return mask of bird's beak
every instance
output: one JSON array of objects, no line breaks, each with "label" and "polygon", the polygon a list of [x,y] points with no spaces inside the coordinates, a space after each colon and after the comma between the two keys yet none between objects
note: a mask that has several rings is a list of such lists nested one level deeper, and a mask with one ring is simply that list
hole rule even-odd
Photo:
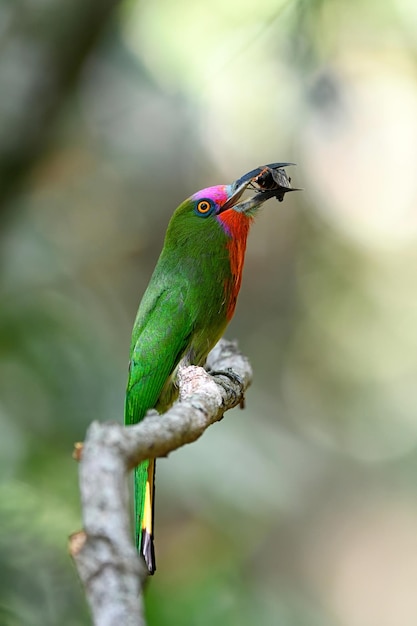
[{"label": "bird's beak", "polygon": [[235,208],[238,202],[245,191],[250,184],[252,180],[249,180],[242,182],[239,180],[233,183],[229,186],[231,194],[225,204],[221,208],[221,212],[225,211],[231,208]]},{"label": "bird's beak", "polygon": [[[297,190],[291,186],[291,180],[287,175],[284,167],[295,164],[291,163],[275,163],[256,168],[241,177],[230,185],[230,196],[226,202],[222,207],[220,212],[233,208],[235,211],[245,213],[249,215],[254,213],[264,202],[270,198],[275,197],[281,202],[286,192]],[[258,192],[254,196],[241,202],[238,201],[249,186]]]}]

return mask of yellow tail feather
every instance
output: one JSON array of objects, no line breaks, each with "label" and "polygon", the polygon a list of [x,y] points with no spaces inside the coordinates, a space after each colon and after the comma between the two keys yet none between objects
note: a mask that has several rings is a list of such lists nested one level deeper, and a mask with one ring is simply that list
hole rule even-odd
[{"label": "yellow tail feather", "polygon": [[155,476],[155,460],[150,460],[149,462],[145,493],[145,499],[141,527],[141,540],[140,551],[143,556],[149,572],[152,576],[156,569],[154,546],[153,528],[154,514],[154,498]]}]

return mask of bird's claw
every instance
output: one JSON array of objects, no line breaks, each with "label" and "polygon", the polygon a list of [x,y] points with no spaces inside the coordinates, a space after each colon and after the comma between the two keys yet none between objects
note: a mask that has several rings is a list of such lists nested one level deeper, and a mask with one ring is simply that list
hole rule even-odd
[{"label": "bird's claw", "polygon": [[225,369],[227,370],[210,370],[208,373],[212,376],[216,377],[216,383],[221,385],[228,394],[232,393],[236,402],[240,393],[237,392],[218,377],[225,377],[229,379],[234,384],[239,386],[242,396],[242,397],[239,403],[240,408],[243,409],[245,405],[245,401],[243,387],[243,379],[230,368]]},{"label": "bird's claw", "polygon": [[243,387],[243,381],[241,377],[237,374],[230,368],[228,368],[224,370],[210,370],[208,373],[212,376],[223,376],[229,378],[230,381],[240,386],[241,387]]}]

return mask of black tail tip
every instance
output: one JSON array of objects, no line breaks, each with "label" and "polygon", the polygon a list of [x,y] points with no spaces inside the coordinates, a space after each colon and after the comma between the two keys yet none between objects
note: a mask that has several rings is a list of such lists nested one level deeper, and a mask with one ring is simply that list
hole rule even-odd
[{"label": "black tail tip", "polygon": [[153,575],[156,570],[156,566],[154,546],[153,536],[145,529],[142,531],[141,542],[141,546],[140,551],[143,557],[148,570],[148,575]]}]

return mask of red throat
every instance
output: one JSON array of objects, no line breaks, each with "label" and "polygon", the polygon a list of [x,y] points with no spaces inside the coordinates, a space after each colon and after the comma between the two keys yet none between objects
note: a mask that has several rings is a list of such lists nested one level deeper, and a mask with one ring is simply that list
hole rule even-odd
[{"label": "red throat", "polygon": [[228,210],[219,215],[218,218],[226,232],[230,238],[227,243],[230,257],[231,278],[227,280],[225,287],[226,295],[228,299],[227,316],[228,322],[233,316],[237,299],[240,288],[246,248],[247,237],[252,219],[246,215],[233,210]]}]

